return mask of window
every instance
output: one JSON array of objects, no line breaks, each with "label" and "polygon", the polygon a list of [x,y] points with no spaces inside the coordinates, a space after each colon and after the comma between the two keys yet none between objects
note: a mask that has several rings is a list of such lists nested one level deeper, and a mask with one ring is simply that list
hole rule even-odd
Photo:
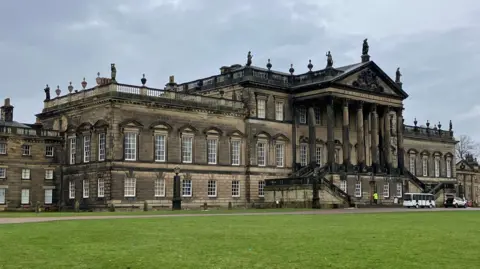
[{"label": "window", "polygon": [[258,197],[264,197],[265,195],[265,181],[263,180],[261,181],[259,181],[258,184]]},{"label": "window", "polygon": [[264,142],[260,142],[258,143],[257,144],[257,158],[258,166],[266,166],[266,143]]},{"label": "window", "polygon": [[303,144],[301,144],[300,147],[300,162],[301,166],[307,166],[307,145]]},{"label": "window", "polygon": [[448,178],[452,177],[452,161],[449,157],[446,161],[446,175]]},{"label": "window", "polygon": [[316,164],[318,165],[322,165],[322,154],[323,148],[321,147],[316,147]]},{"label": "window", "polygon": [[427,156],[423,156],[422,159],[422,167],[423,173],[421,174],[425,177],[428,176],[428,158]]},{"label": "window", "polygon": [[182,162],[185,163],[192,163],[193,161],[193,136],[182,136]]},{"label": "window", "polygon": [[434,165],[435,173],[435,177],[439,177],[440,175],[440,157],[436,156],[438,157],[435,157]]},{"label": "window", "polygon": [[125,160],[130,161],[134,161],[136,160],[137,146],[137,133],[133,132],[125,132],[124,137],[125,135],[125,143],[124,148]]},{"label": "window", "polygon": [[127,197],[135,197],[136,195],[136,178],[125,178],[124,185],[124,196]]},{"label": "window", "polygon": [[91,136],[85,136],[83,137],[84,145],[83,155],[84,159],[84,163],[86,163],[90,162],[91,144]]},{"label": "window", "polygon": [[284,150],[285,146],[283,143],[279,143],[275,145],[276,162],[276,166],[279,167],[284,167]]},{"label": "window", "polygon": [[54,155],[54,147],[52,146],[46,146],[45,149],[45,156],[48,157],[53,157]]},{"label": "window", "polygon": [[233,180],[232,183],[232,197],[240,197],[240,181],[236,180]]},{"label": "window", "polygon": [[396,186],[396,196],[398,197],[402,197],[403,193],[402,194],[403,190],[403,184],[401,183],[397,183]]},{"label": "window", "polygon": [[165,162],[166,160],[166,136],[157,134],[156,136],[155,134],[155,142],[154,140],[155,146],[155,161],[158,162]]},{"label": "window", "polygon": [[7,168],[4,168],[0,167],[0,179],[5,179],[7,174]]},{"label": "window", "polygon": [[98,145],[99,149],[98,154],[98,161],[104,161],[106,157],[106,134],[104,133],[100,133],[98,136]]},{"label": "window", "polygon": [[238,140],[233,140],[231,141],[232,151],[232,161],[231,159],[232,165],[240,165],[240,141]]},{"label": "window", "polygon": [[75,199],[75,180],[74,182],[73,180],[69,182],[69,199]]},{"label": "window", "polygon": [[341,180],[340,183],[340,189],[346,193],[347,193],[347,180]]},{"label": "window", "polygon": [[31,154],[31,146],[29,145],[22,145],[22,155],[25,156],[30,156]]},{"label": "window", "polygon": [[97,189],[97,196],[100,197],[104,197],[105,193],[105,183],[103,178],[99,178],[98,181],[97,186],[98,184]]},{"label": "window", "polygon": [[6,198],[5,200],[6,194],[6,189],[4,188],[0,188],[0,204],[5,204],[6,202]]},{"label": "window", "polygon": [[340,163],[339,159],[340,157],[340,149],[338,148],[336,148],[334,154],[334,162],[336,163]]},{"label": "window", "polygon": [[217,186],[216,181],[212,180],[209,180],[208,183],[207,189],[207,193],[208,197],[216,197],[217,195]]},{"label": "window", "polygon": [[52,204],[53,196],[53,190],[51,189],[45,189],[44,192],[45,197],[44,198],[44,203],[47,204]]},{"label": "window", "polygon": [[155,178],[154,189],[154,196],[157,197],[165,197],[165,179],[157,178],[156,180]]},{"label": "window", "polygon": [[192,181],[190,180],[185,179],[183,180],[182,181],[182,196],[185,197],[191,197],[192,195]]},{"label": "window", "polygon": [[52,180],[54,175],[54,170],[52,169],[46,169],[45,172],[45,179],[50,180]]},{"label": "window", "polygon": [[0,154],[3,155],[7,154],[7,144],[5,143],[0,143]]},{"label": "window", "polygon": [[316,107],[314,109],[315,119],[315,123],[316,125],[320,125],[321,123],[321,112],[320,108]]},{"label": "window", "polygon": [[263,119],[266,117],[266,100],[262,99],[258,99],[260,100],[257,100],[257,113],[258,113],[257,117]]},{"label": "window", "polygon": [[70,163],[71,165],[76,163],[76,138],[70,138],[70,144],[69,142],[70,147],[69,152],[70,150]]},{"label": "window", "polygon": [[207,158],[208,164],[216,164],[217,162],[217,144],[218,140],[216,139],[207,139]]},{"label": "window", "polygon": [[275,107],[275,119],[279,121],[283,121],[284,111],[284,103],[282,102],[276,102]]},{"label": "window", "polygon": [[30,194],[29,189],[22,189],[21,194],[21,204],[24,205],[28,204],[30,203],[29,198],[30,198],[29,195]]},{"label": "window", "polygon": [[387,198],[390,196],[390,187],[389,183],[385,183],[383,187],[383,195],[386,199]]},{"label": "window", "polygon": [[354,196],[357,197],[362,197],[362,185],[360,181],[358,181],[355,183],[355,187]]},{"label": "window", "polygon": [[89,181],[86,179],[84,179],[83,182],[83,198],[88,198],[89,196]]},{"label": "window", "polygon": [[30,178],[30,169],[22,169],[22,179],[25,180],[29,180]]},{"label": "window", "polygon": [[410,172],[414,175],[416,175],[415,162],[416,157],[415,154],[410,154],[409,159],[410,157],[409,162]]},{"label": "window", "polygon": [[298,109],[299,115],[299,121],[301,124],[305,124],[306,122],[307,115],[306,117],[306,115],[307,111],[306,113],[306,109],[305,107],[301,107]]}]

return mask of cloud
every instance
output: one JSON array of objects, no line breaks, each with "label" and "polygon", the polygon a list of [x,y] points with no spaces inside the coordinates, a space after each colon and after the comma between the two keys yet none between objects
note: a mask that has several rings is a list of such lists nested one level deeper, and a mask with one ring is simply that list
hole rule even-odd
[{"label": "cloud", "polygon": [[459,134],[468,134],[480,141],[480,128],[469,123],[477,117],[477,75],[480,62],[480,18],[474,14],[480,14],[480,2],[473,0],[457,0],[454,5],[448,0],[388,0],[329,0],[281,0],[273,2],[268,0],[246,0],[238,2],[219,0],[157,0],[135,1],[131,0],[105,1],[97,0],[73,1],[47,0],[22,6],[10,1],[0,1],[0,24],[9,26],[0,28],[0,46],[2,97],[11,97],[16,108],[14,117],[20,121],[34,121],[33,114],[40,112],[43,104],[43,89],[48,82],[52,88],[58,85],[64,92],[70,80],[78,88],[83,77],[92,85],[98,72],[108,75],[110,63],[116,63],[118,80],[126,83],[139,84],[143,72],[147,77],[149,86],[162,88],[172,74],[180,83],[219,73],[219,66],[237,63],[245,64],[247,51],[252,51],[254,65],[264,66],[270,57],[274,69],[286,72],[292,63],[297,72],[305,72],[310,58],[316,69],[326,66],[325,52],[331,50],[336,66],[360,61],[362,39],[369,38],[371,58],[391,76],[400,65],[403,75],[404,88],[410,96],[406,101],[405,121],[410,124],[415,116],[421,122],[447,122],[454,119],[454,130]]}]

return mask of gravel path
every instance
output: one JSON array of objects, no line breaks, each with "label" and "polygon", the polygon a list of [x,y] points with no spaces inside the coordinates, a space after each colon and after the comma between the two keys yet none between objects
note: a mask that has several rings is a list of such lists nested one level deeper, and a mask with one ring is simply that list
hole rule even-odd
[{"label": "gravel path", "polygon": [[223,216],[233,216],[274,215],[312,215],[335,214],[345,214],[368,213],[378,213],[401,212],[449,211],[480,211],[480,208],[456,209],[451,208],[419,209],[395,208],[367,208],[359,209],[349,208],[347,209],[320,210],[310,211],[277,212],[227,213],[223,213],[181,214],[169,214],[147,215],[131,215],[99,216],[76,216],[54,217],[38,217],[0,218],[0,224],[30,223],[35,222],[65,221],[68,220],[90,220],[113,219],[123,219],[146,218],[161,218],[184,217],[200,217]]}]

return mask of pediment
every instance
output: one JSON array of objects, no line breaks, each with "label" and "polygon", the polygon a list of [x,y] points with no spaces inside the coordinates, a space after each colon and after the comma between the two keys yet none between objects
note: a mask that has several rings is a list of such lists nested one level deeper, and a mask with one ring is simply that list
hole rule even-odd
[{"label": "pediment", "polygon": [[405,99],[408,95],[402,90],[400,86],[396,83],[387,75],[375,64],[372,61],[371,63],[358,70],[353,70],[342,75],[335,79],[334,81],[339,84],[358,89],[368,92],[373,93],[388,95]]}]

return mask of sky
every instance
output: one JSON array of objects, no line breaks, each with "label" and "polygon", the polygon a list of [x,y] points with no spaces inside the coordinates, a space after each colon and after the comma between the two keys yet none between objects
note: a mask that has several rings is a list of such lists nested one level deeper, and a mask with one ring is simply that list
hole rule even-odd
[{"label": "sky", "polygon": [[428,119],[432,125],[440,123],[446,129],[451,119],[456,136],[467,135],[480,142],[480,125],[476,123],[480,116],[480,85],[478,81],[480,61],[480,1],[476,0],[330,0],[248,0],[236,1],[214,0],[88,0],[78,1],[48,0],[36,1],[1,0],[0,6],[0,60],[0,99],[9,97],[15,108],[15,120],[22,122],[33,122],[43,106],[45,84],[49,84],[53,92],[58,84],[65,94],[70,81],[75,88],[81,89],[80,84],[85,76],[89,86],[94,86],[98,71],[103,76],[110,76],[110,63],[116,63],[118,82],[139,85],[143,72],[147,79],[147,87],[163,88],[171,74],[180,83],[218,74],[220,66],[245,63],[247,51],[253,51],[253,65],[264,67],[270,58],[274,69],[286,72],[292,63],[297,73],[306,72],[309,58],[317,70],[326,65],[325,52],[332,51],[334,67],[360,62],[363,39],[368,37],[371,59],[394,79],[396,67],[401,67],[403,87],[410,97],[405,101],[405,122],[412,125],[415,117],[422,126]]}]

